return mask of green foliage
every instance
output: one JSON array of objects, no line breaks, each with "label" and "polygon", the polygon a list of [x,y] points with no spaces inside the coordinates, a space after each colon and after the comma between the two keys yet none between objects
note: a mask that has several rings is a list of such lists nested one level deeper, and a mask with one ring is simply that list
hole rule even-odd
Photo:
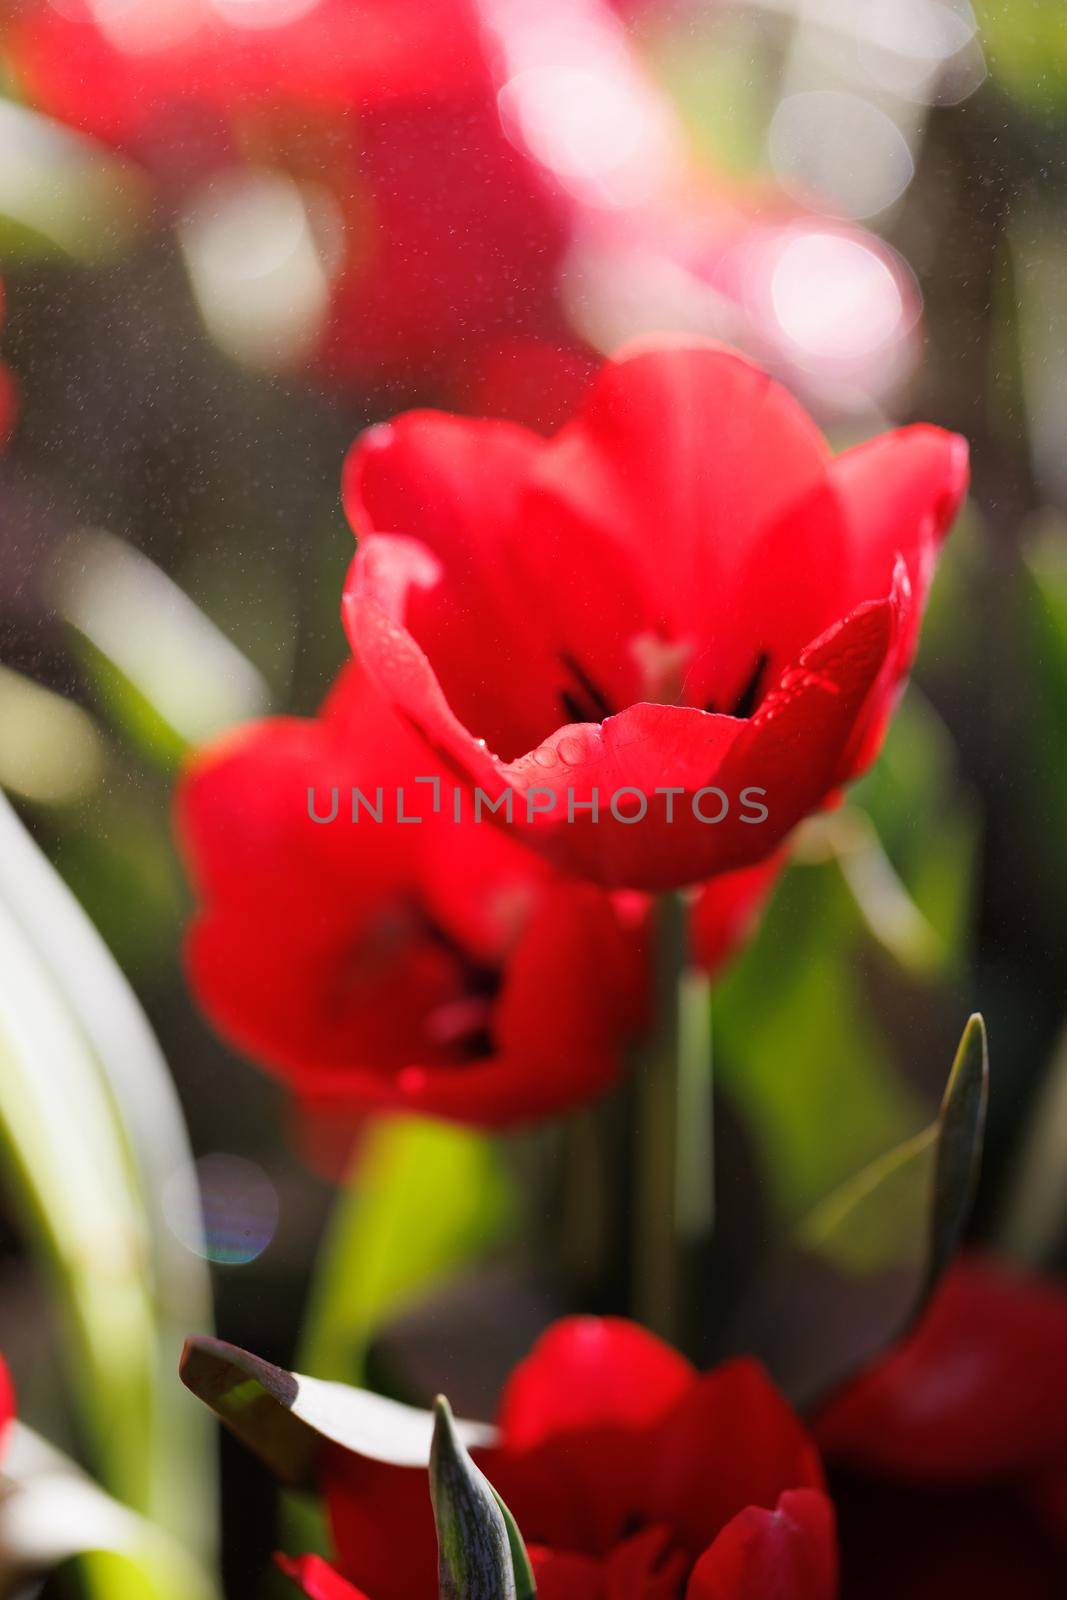
[{"label": "green foliage", "polygon": [[799,1222],[782,1257],[766,1269],[748,1312],[747,1334],[790,1394],[804,1404],[813,1403],[903,1335],[919,1315],[958,1248],[974,1197],[983,1143],[988,1089],[988,1063],[984,1023],[975,1015],[964,1030],[935,1121],[850,1176]]},{"label": "green foliage", "polygon": [[81,1417],[90,1459],[105,1489],[194,1548],[211,1554],[215,1513],[213,1460],[208,1433],[174,1388],[173,1371],[186,1318],[209,1327],[211,1308],[206,1266],[171,1233],[163,1213],[162,1186],[191,1178],[191,1156],[167,1064],[133,995],[89,921],[5,804],[0,800],[0,1127],[6,1186],[16,1212],[48,1273],[66,1334],[65,1384]]},{"label": "green foliage", "polygon": [[439,1396],[435,1405],[435,1421],[429,1468],[429,1485],[438,1539],[439,1589],[441,1600],[517,1600],[518,1591],[513,1561],[513,1542],[499,1499],[458,1438],[447,1401]]},{"label": "green foliage", "polygon": [[858,917],[835,862],[792,868],[778,888],[756,939],[717,993],[714,1009],[717,1085],[739,1111],[756,1144],[772,1210],[783,1226],[804,1213],[837,1183],[892,1144],[909,1136],[926,1120],[920,1099],[895,1071],[892,1050],[867,1006],[855,950]]},{"label": "green foliage", "polygon": [[302,1363],[319,1376],[358,1382],[369,1343],[383,1325],[458,1268],[502,1238],[515,1221],[515,1198],[497,1151],[489,1138],[469,1130],[412,1118],[386,1118],[373,1126],[362,1141],[350,1181],[340,1196],[315,1279],[302,1342]]},{"label": "green foliage", "polygon": [[1059,118],[1067,108],[1067,34],[1060,0],[975,0],[974,7],[987,60],[993,76],[1030,110]]}]

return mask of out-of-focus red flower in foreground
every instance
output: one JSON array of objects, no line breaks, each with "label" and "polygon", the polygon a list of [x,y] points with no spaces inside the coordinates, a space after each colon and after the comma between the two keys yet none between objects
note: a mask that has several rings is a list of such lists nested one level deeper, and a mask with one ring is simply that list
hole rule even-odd
[{"label": "out-of-focus red flower in foreground", "polygon": [[[393,1107],[492,1125],[545,1115],[601,1094],[617,1077],[623,1040],[641,1014],[643,939],[639,918],[590,885],[562,879],[488,822],[454,821],[450,789],[441,788],[441,813],[433,812],[432,761],[354,667],[346,671],[318,719],[273,719],[241,730],[196,758],[179,792],[178,826],[202,905],[186,944],[193,990],[219,1029],[317,1106]],[[352,821],[352,790],[363,796]]]},{"label": "out-of-focus red flower in foreground", "polygon": [[[775,1600],[832,1600],[837,1590],[834,1522],[817,1451],[792,1411],[755,1363],[739,1360],[702,1376],[674,1351],[636,1325],[610,1319],[572,1318],[553,1325],[514,1373],[502,1397],[498,1444],[478,1453],[479,1465],[513,1512],[529,1549],[540,1600]],[[388,1466],[338,1451],[330,1460],[325,1485],[341,1576],[317,1560],[285,1564],[307,1594],[331,1600],[429,1600],[437,1594],[436,1545],[425,1472]]]},{"label": "out-of-focus red flower in foreground", "polygon": [[15,1415],[15,1397],[8,1370],[5,1361],[0,1356],[0,1464],[2,1464],[8,1434]]},{"label": "out-of-focus red flower in foreground", "polygon": [[1067,1293],[977,1257],[952,1268],[916,1334],[828,1405],[814,1429],[826,1459],[840,1516],[845,1600],[1055,1600],[1067,1585]]},{"label": "out-of-focus red flower in foreground", "polygon": [[360,543],[345,595],[345,620],[355,651],[379,687],[454,769],[495,797],[513,791],[515,831],[559,865],[605,884],[659,891],[765,860],[800,819],[826,802],[873,757],[912,659],[937,550],[960,505],[967,482],[967,447],[960,437],[923,425],[891,432],[834,458],[814,423],[786,391],[744,358],[718,346],[660,341],[605,364],[581,412],[548,442],[509,424],[414,411],[370,430],[356,444],[346,467],[345,504]]},{"label": "out-of-focus red flower in foreground", "polygon": [[[536,167],[504,136],[473,0],[233,0],[133,0],[114,8],[73,0],[68,5],[31,4],[11,31],[9,52],[31,103],[143,163],[178,207],[216,216],[223,202],[218,174],[244,174],[283,172],[302,186],[329,293],[311,349],[299,349],[323,375],[340,382],[417,384],[456,396],[472,391],[535,426],[555,426],[552,382],[581,360],[561,322],[556,293],[558,269],[568,230],[566,209]],[[506,393],[501,374],[517,373],[519,394]]]}]

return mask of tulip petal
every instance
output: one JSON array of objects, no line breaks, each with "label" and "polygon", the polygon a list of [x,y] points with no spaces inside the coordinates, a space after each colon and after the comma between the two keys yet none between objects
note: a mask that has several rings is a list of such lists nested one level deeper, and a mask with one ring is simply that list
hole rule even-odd
[{"label": "tulip petal", "polygon": [[818,1452],[795,1413],[756,1361],[745,1358],[725,1363],[699,1379],[662,1425],[647,1471],[648,1520],[665,1523],[679,1531],[694,1556],[710,1543],[731,1518],[748,1506],[773,1508],[784,1490],[824,1486]]},{"label": "tulip petal", "polygon": [[528,1450],[563,1435],[604,1427],[637,1428],[656,1422],[691,1390],[697,1378],[691,1365],[669,1346],[634,1323],[612,1318],[570,1317],[553,1324],[511,1376],[503,1395],[499,1415],[500,1436],[508,1452]]},{"label": "tulip petal", "polygon": [[291,1559],[278,1554],[274,1559],[279,1569],[297,1585],[310,1600],[369,1600],[366,1594],[349,1583],[320,1557],[312,1555]]},{"label": "tulip petal", "polygon": [[1067,1293],[986,1260],[967,1257],[949,1271],[914,1335],[858,1379],[823,1411],[816,1428],[824,1452],[839,1461],[879,1475],[929,1483],[974,1483],[1055,1468],[1067,1458],[1067,1383],[1064,1376],[1064,1352],[1067,1348]]},{"label": "tulip petal", "polygon": [[951,527],[966,492],[968,480],[968,447],[963,437],[929,425],[914,425],[872,439],[836,457],[829,468],[830,482],[849,528],[850,584],[853,605],[886,592],[898,554],[905,561],[916,604],[899,642],[900,672],[906,672],[914,654],[922,612],[932,578],[938,548]]},{"label": "tulip petal", "polygon": [[838,1579],[833,1506],[827,1497],[818,1491],[802,1489],[782,1494],[774,1510],[747,1508],[732,1519],[697,1563],[686,1592],[686,1600],[836,1600]]},{"label": "tulip petal", "polygon": [[529,626],[529,614],[514,571],[506,559],[511,543],[507,531],[517,525],[521,487],[544,441],[510,423],[462,418],[431,412],[411,412],[369,430],[356,442],[346,461],[343,485],[345,509],[359,540],[364,565],[379,549],[392,556],[389,569],[395,569],[398,547],[424,551],[435,563],[405,594],[402,612],[395,603],[384,608],[400,619],[433,662],[454,714],[498,749],[523,750],[558,720],[556,685],[560,670],[539,630]]}]

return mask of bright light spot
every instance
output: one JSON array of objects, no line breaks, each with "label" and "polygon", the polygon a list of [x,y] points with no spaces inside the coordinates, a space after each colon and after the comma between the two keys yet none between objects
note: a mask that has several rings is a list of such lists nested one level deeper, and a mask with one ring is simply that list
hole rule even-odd
[{"label": "bright light spot", "polygon": [[130,54],[150,54],[179,46],[194,36],[207,20],[206,0],[89,0],[90,9],[100,30],[115,47]]},{"label": "bright light spot", "polygon": [[0,748],[0,788],[9,789],[24,798],[38,803],[63,804],[76,800],[95,786],[103,774],[104,762],[102,743],[92,719],[82,708],[9,669],[0,666],[0,727],[4,728]]},{"label": "bright light spot", "polygon": [[774,312],[783,334],[804,356],[826,361],[849,362],[875,353],[905,330],[906,314],[900,289],[885,260],[857,239],[831,232],[804,232],[792,238],[783,248],[771,276],[771,296]]},{"label": "bright light spot", "polygon": [[591,67],[559,64],[532,67],[514,76],[500,91],[499,104],[506,131],[579,198],[610,205],[633,205],[655,191],[673,144],[670,128],[654,100],[634,94],[626,75]]},{"label": "bright light spot", "polygon": [[[180,239],[199,310],[211,335],[226,353],[248,364],[274,369],[288,367],[311,355],[329,309],[330,279],[309,208],[309,197],[295,182],[278,172],[235,172],[212,182],[200,191],[180,225]],[[328,207],[326,196],[314,193],[314,204]]]},{"label": "bright light spot", "polygon": [[261,675],[168,576],[132,547],[108,534],[96,532],[73,539],[60,563],[50,594],[59,612],[103,655],[112,662],[162,719],[188,743],[199,743],[235,723],[263,713],[269,707],[269,690]]},{"label": "bright light spot", "polygon": [[266,29],[292,22],[309,13],[319,4],[319,0],[209,0],[212,10],[223,20],[239,27],[254,29]]},{"label": "bright light spot", "polygon": [[869,0],[857,24],[860,55],[868,75],[882,87],[921,103],[961,99],[981,82],[985,71],[981,49],[976,40],[976,21],[966,0]]},{"label": "bright light spot", "polygon": [[220,1153],[202,1157],[192,1170],[183,1167],[171,1175],[164,1186],[161,1203],[168,1223],[177,1238],[191,1251],[223,1265],[245,1265],[260,1256],[275,1236],[279,1215],[279,1201],[275,1186],[261,1167],[242,1157]]},{"label": "bright light spot", "polygon": [[562,278],[563,294],[568,316],[580,333],[596,348],[607,353],[630,340],[660,328],[729,340],[743,338],[742,316],[737,304],[692,270],[662,250],[643,243],[620,243],[611,235],[606,240],[581,236],[569,252]]},{"label": "bright light spot", "polygon": [[915,169],[906,140],[892,119],[872,102],[856,94],[838,90],[813,90],[787,96],[778,106],[769,135],[769,152],[773,167],[783,185],[808,204],[831,208],[842,216],[857,219],[876,215],[900,197],[910,182]]}]

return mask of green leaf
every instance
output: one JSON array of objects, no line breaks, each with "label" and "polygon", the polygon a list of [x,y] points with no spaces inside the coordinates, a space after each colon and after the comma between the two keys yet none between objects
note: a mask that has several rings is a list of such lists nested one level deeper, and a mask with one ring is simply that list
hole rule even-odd
[{"label": "green leaf", "polygon": [[1051,911],[1058,912],[1067,875],[1067,769],[1061,755],[1067,741],[1067,560],[1064,555],[1064,527],[1058,518],[1030,539],[1020,569],[1020,616],[1032,680],[1028,712],[1033,725],[1029,751],[1032,767],[1029,796],[1024,796],[1024,822],[1041,830],[1044,858],[1049,866]]},{"label": "green leaf", "polygon": [[896,1069],[893,1052],[863,988],[863,966],[857,959],[858,920],[853,902],[833,859],[818,864],[792,866],[779,884],[755,940],[717,990],[713,1004],[717,1087],[736,1109],[760,1156],[761,1183],[776,1226],[784,1234],[827,1192],[889,1146],[910,1136],[929,1118],[930,1110]]},{"label": "green leaf", "polygon": [[0,255],[15,258],[62,254],[86,262],[106,261],[125,249],[147,214],[149,201],[145,179],[136,166],[51,119],[13,101],[0,99]]},{"label": "green leaf", "polygon": [[66,1458],[21,1423],[15,1423],[6,1442],[0,1488],[0,1549],[4,1553],[0,1587],[6,1596],[12,1583],[21,1586],[75,1561],[90,1593],[102,1600],[216,1600],[216,1590],[204,1571],[179,1543],[153,1523],[113,1499]]},{"label": "green leaf", "polygon": [[165,1217],[164,1189],[186,1188],[185,1210],[197,1214],[192,1157],[175,1089],[161,1050],[132,991],[86,915],[0,795],[0,1103],[0,1138],[6,1155],[4,1181],[47,1265],[69,1336],[69,1386],[84,1418],[93,1459],[106,1486],[209,1558],[214,1550],[217,1510],[211,1433],[174,1384],[174,1368],[189,1321],[210,1327],[211,1295],[207,1264],[176,1238]]},{"label": "green leaf", "polygon": [[[861,831],[857,856],[841,858],[841,864],[869,929],[905,969],[933,979],[963,972],[971,948],[979,834],[977,805],[960,774],[957,751],[948,729],[920,690],[912,683],[898,708],[878,762],[853,790],[844,815],[855,820]],[[941,597],[945,587],[939,582],[934,592]]]},{"label": "green leaf", "polygon": [[536,1600],[537,1591],[536,1582],[525,1543],[514,1517],[510,1510],[494,1488],[493,1492],[504,1519],[510,1548],[516,1591],[516,1600]]},{"label": "green leaf", "polygon": [[61,554],[48,596],[80,638],[89,676],[115,722],[151,756],[165,766],[173,766],[187,746],[198,744],[231,726],[266,713],[271,697],[265,680],[233,644],[159,567],[121,540],[97,530],[74,537]]},{"label": "green leaf", "polygon": [[1036,1268],[1053,1258],[1067,1228],[1067,1029],[1061,1033],[1035,1100],[1028,1112],[1003,1205],[996,1243],[1004,1255]]},{"label": "green leaf", "polygon": [[1060,0],[975,0],[974,7],[987,60],[993,76],[1029,109],[1061,118],[1067,111],[1067,43]]},{"label": "green leaf", "polygon": [[806,1405],[871,1359],[908,1329],[919,1316],[958,1247],[972,1204],[983,1140],[988,1084],[988,1064],[983,1019],[973,1016],[964,1031],[935,1122],[881,1156],[825,1197],[797,1227],[792,1248],[765,1275],[744,1326],[745,1342],[763,1356],[785,1390]]},{"label": "green leaf", "polygon": [[988,1102],[989,1063],[985,1024],[980,1014],[973,1014],[966,1025],[947,1084],[938,1118],[927,1275],[919,1310],[934,1289],[960,1245],[972,1207],[978,1179]]},{"label": "green leaf", "polygon": [[498,1496],[473,1462],[456,1432],[447,1399],[439,1396],[435,1404],[435,1419],[429,1469],[429,1483],[438,1540],[439,1600],[516,1600],[517,1593],[509,1531]]},{"label": "green leaf", "polygon": [[341,1193],[314,1280],[300,1354],[301,1363],[319,1376],[358,1381],[369,1342],[380,1328],[508,1232],[515,1218],[515,1196],[495,1148],[489,1138],[459,1127],[412,1118],[385,1118],[375,1123],[362,1143],[351,1184]]},{"label": "green leaf", "polygon": [[[181,1379],[282,1482],[294,1487],[315,1488],[320,1455],[325,1445],[333,1445],[360,1457],[402,1467],[428,1467],[434,1419],[430,1413],[345,1384],[308,1377],[275,1366],[243,1350],[213,1338],[199,1337],[188,1340],[180,1366]],[[459,1423],[458,1428],[464,1443],[471,1447],[492,1443],[495,1430],[473,1423]]]}]

